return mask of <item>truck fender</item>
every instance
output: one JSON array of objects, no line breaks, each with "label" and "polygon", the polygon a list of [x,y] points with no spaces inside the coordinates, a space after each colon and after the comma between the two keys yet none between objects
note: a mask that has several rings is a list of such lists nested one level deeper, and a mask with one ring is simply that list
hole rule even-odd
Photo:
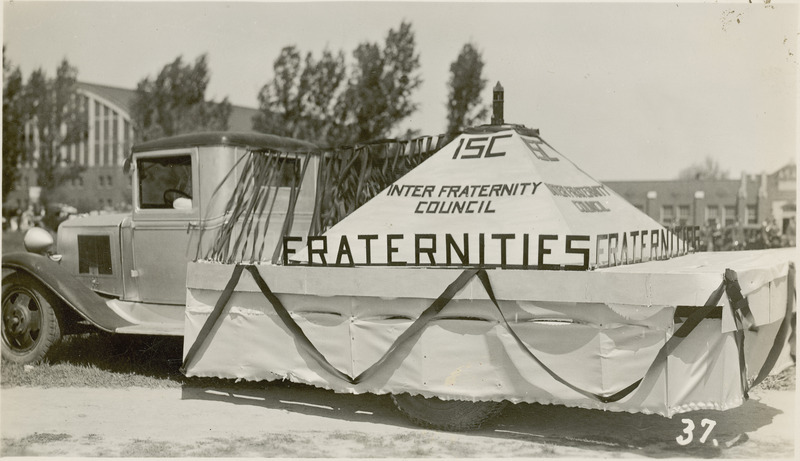
[{"label": "truck fender", "polygon": [[2,268],[28,274],[36,279],[57,296],[70,308],[95,327],[107,332],[113,332],[118,328],[132,325],[132,323],[119,316],[108,307],[106,300],[82,283],[57,263],[45,256],[31,253],[18,252],[2,255]]}]

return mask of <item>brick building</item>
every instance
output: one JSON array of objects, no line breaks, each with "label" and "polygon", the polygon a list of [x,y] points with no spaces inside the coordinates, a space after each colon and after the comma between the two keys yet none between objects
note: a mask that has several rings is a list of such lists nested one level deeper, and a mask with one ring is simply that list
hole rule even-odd
[{"label": "brick building", "polygon": [[772,174],[750,175],[744,173],[740,179],[704,180],[624,181],[604,181],[606,185],[653,218],[665,225],[734,226],[753,227],[774,221],[781,232],[792,231],[796,214],[796,199],[797,189],[796,164],[790,163]]}]

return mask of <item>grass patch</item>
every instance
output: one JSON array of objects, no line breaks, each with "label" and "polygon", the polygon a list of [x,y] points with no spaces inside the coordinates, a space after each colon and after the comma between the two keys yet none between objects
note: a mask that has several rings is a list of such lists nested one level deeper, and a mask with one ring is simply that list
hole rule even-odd
[{"label": "grass patch", "polygon": [[[210,378],[188,378],[180,372],[182,357],[182,338],[124,335],[113,335],[102,333],[87,333],[67,336],[58,344],[52,348],[45,361],[39,364],[26,366],[3,361],[0,370],[0,386],[5,387],[98,387],[115,388],[134,387],[157,388],[176,388],[186,385],[198,387],[229,387],[235,384],[235,380]],[[259,387],[257,383],[241,382],[236,387],[248,386]]]},{"label": "grass patch", "polygon": [[174,444],[162,441],[154,441],[138,439],[134,439],[132,442],[122,447],[119,456],[122,457],[145,457],[150,458],[173,457],[181,456],[181,450],[177,448]]},{"label": "grass patch", "polygon": [[92,433],[83,437],[83,441],[84,440],[88,442],[94,443],[98,442],[102,440],[101,436],[97,434]]},{"label": "grass patch", "polygon": [[796,382],[796,366],[791,366],[776,374],[767,376],[757,387],[758,389],[769,390],[795,390]]},{"label": "grass patch", "polygon": [[315,436],[270,433],[266,433],[260,438],[247,437],[213,438],[185,448],[181,456],[201,457],[205,458],[246,457],[325,457],[324,449],[318,449],[319,444]]},{"label": "grass patch", "polygon": [[71,439],[71,435],[64,433],[59,433],[55,434],[51,433],[35,433],[22,439],[22,442],[28,444],[38,443],[39,444],[43,444],[55,442],[62,442]]},{"label": "grass patch", "polygon": [[65,336],[60,343],[53,347],[44,362],[31,366],[24,366],[4,361],[0,374],[0,386],[31,386],[52,387],[75,386],[104,387],[126,387],[131,386],[154,387],[179,387],[182,383],[179,370],[181,354],[180,343],[176,338],[133,338],[129,340],[102,333],[90,333]]},{"label": "grass patch", "polygon": [[68,434],[64,433],[34,433],[34,434],[18,439],[2,438],[2,457],[17,456],[35,456],[36,454],[32,449],[32,445],[38,444],[39,445],[68,441],[73,437]]}]

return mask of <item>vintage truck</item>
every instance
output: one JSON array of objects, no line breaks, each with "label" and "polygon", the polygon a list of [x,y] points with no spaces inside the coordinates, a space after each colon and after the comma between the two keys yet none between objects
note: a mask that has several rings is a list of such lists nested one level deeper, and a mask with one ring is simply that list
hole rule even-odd
[{"label": "vintage truck", "polygon": [[41,360],[62,335],[85,330],[85,325],[116,334],[183,336],[187,263],[209,248],[210,240],[200,238],[219,229],[231,216],[225,214],[227,202],[241,198],[233,195],[241,176],[243,159],[252,154],[268,160],[263,166],[269,170],[270,204],[261,210],[259,246],[273,252],[282,235],[308,236],[340,218],[436,149],[433,137],[404,142],[388,140],[371,144],[324,151],[312,143],[259,133],[210,132],[176,136],[137,144],[124,165],[131,175],[133,208],[131,212],[80,217],[66,221],[58,228],[56,249],[49,233],[41,228],[31,229],[23,241],[28,252],[3,255],[2,310],[2,358],[13,362],[32,363]]}]

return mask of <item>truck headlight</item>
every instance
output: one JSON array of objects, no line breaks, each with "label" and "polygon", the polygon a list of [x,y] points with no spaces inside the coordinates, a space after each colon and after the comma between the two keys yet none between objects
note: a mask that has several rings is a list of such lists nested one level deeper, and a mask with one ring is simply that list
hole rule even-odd
[{"label": "truck headlight", "polygon": [[45,254],[52,248],[54,241],[52,236],[47,230],[37,227],[31,227],[25,234],[23,238],[23,244],[27,252],[41,254]]}]

